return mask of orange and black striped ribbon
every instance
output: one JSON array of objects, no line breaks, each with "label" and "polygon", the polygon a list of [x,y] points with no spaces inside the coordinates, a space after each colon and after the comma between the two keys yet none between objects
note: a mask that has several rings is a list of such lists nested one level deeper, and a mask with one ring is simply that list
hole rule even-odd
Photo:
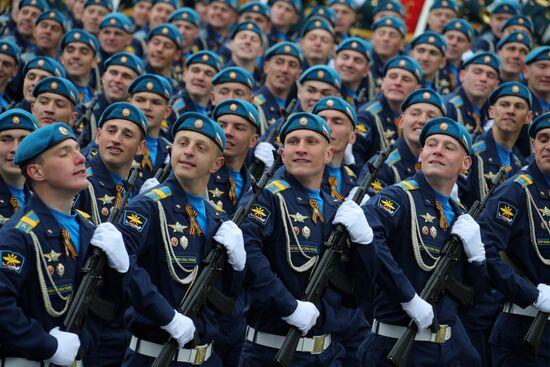
[{"label": "orange and black striped ribbon", "polygon": [[152,173],[153,170],[153,165],[150,154],[149,150],[146,146],[144,147],[143,158],[141,164],[142,169],[145,169],[147,166]]},{"label": "orange and black striped ribbon", "polygon": [[333,176],[329,176],[328,178],[328,182],[330,187],[330,195],[336,199],[342,201],[344,200],[344,197],[339,193],[337,189],[338,187],[338,182],[337,178]]},{"label": "orange and black striped ribbon", "polygon": [[14,211],[16,211],[20,209],[20,206],[18,201],[15,196],[11,196],[10,199],[10,203]]},{"label": "orange and black striped ribbon", "polygon": [[186,204],[185,209],[185,211],[188,216],[190,224],[189,228],[189,232],[192,236],[201,235],[202,231],[196,219],[197,215],[198,215],[196,211],[190,204]]},{"label": "orange and black striped ribbon", "polygon": [[317,223],[318,218],[321,222],[321,223],[325,223],[325,220],[319,209],[320,209],[319,203],[314,199],[310,198],[309,200],[309,204],[313,211],[312,219],[314,223]]},{"label": "orange and black striped ribbon", "polygon": [[118,207],[119,207],[121,201],[123,196],[124,189],[122,185],[118,184],[116,186],[115,184],[116,193],[115,206]]},{"label": "orange and black striped ribbon", "polygon": [[67,230],[66,229],[62,229],[61,231],[64,243],[64,248],[66,257],[70,257],[75,258],[77,255],[77,253],[73,243]]},{"label": "orange and black striped ribbon", "polygon": [[236,205],[237,201],[236,193],[235,191],[236,185],[234,181],[230,176],[229,179],[230,189],[228,194],[231,201],[232,201],[233,205]]},{"label": "orange and black striped ribbon", "polygon": [[438,210],[438,211],[440,215],[439,221],[439,225],[442,230],[447,230],[448,226],[447,220],[445,215],[444,210],[441,204],[437,199],[435,202],[436,209]]}]

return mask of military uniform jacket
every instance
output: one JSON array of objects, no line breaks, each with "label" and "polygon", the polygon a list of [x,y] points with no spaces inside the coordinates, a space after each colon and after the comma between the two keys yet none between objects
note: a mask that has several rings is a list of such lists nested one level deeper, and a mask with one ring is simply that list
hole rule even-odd
[{"label": "military uniform jacket", "polygon": [[[200,112],[195,102],[191,98],[186,90],[187,89],[182,88],[174,98],[174,102],[172,104],[172,109],[176,116],[176,118],[182,114],[186,112]],[[206,110],[209,112],[213,110],[213,106],[209,100],[207,107],[206,105]]]},{"label": "military uniform jacket", "polygon": [[275,98],[269,89],[264,84],[257,92],[254,98],[254,102],[259,106],[260,106],[263,111],[268,125],[273,125],[276,121],[282,117],[282,115],[278,104]]},{"label": "military uniform jacket", "polygon": [[148,166],[144,166],[142,161],[142,174],[141,176],[143,180],[154,177],[155,173],[162,167],[169,153],[171,143],[165,138],[159,135],[158,140],[159,138],[158,145],[158,149],[156,157],[155,162],[153,162],[153,171]]},{"label": "military uniform jacket", "polygon": [[[156,343],[164,343],[170,335],[159,327],[170,322],[190,286],[190,282],[204,268],[203,261],[216,244],[213,238],[226,215],[206,202],[207,225],[209,230],[204,234],[191,234],[189,218],[185,211],[187,196],[172,173],[165,183],[137,196],[125,209],[118,226],[123,235],[130,257],[130,270],[126,279],[125,288],[128,292],[134,309],[132,313],[133,322],[130,328],[133,335]],[[218,331],[216,312],[206,304],[198,320],[193,320],[202,343],[211,343]],[[244,272],[236,272],[227,264],[218,278],[218,285],[225,294],[238,295]]]},{"label": "military uniform jacket", "polygon": [[474,52],[479,52],[483,51],[496,52],[496,46],[499,40],[493,33],[489,30],[478,37],[475,41],[472,48]]},{"label": "military uniform jacket", "polygon": [[447,113],[446,116],[456,121],[465,126],[468,132],[473,135],[476,130],[482,131],[484,122],[489,119],[488,112],[489,105],[487,101],[482,109],[480,115],[475,112],[476,109],[466,95],[462,87],[459,87],[456,91],[450,94],[445,98],[446,102]]},{"label": "military uniform jacket", "polygon": [[[454,221],[464,211],[451,199],[449,199],[456,217],[445,229],[440,226],[440,215],[435,205],[436,199],[434,191],[421,171],[409,179],[385,189],[369,200],[363,208],[369,224],[374,232],[373,244],[380,259],[380,268],[373,294],[374,318],[382,322],[397,325],[407,325],[410,319],[399,304],[411,300],[415,293],[420,294],[432,272],[432,268],[449,235]],[[470,264],[465,260],[460,264],[456,264],[450,273],[455,279],[474,286],[477,291],[481,292],[486,284],[486,262],[479,264]],[[434,313],[441,324],[454,324],[457,313],[458,304],[445,293],[439,304],[434,306]]]},{"label": "military uniform jacket", "polygon": [[240,193],[240,197],[235,197],[236,202],[234,204],[231,198],[232,195],[231,190],[231,185],[229,179],[231,177],[228,166],[225,163],[219,170],[210,176],[207,190],[208,192],[207,197],[210,202],[224,211],[230,217],[236,210],[240,200],[248,190],[250,187],[250,181],[248,169],[245,164],[241,167],[240,174],[243,180],[243,185]]},{"label": "military uniform jacket", "polygon": [[[18,205],[17,200],[13,195],[9,189],[7,185],[0,175],[0,229],[4,225],[15,212]],[[27,203],[31,196],[31,191],[26,184],[24,187],[25,200]],[[17,206],[15,205],[17,202]]]},{"label": "military uniform jacket", "polygon": [[[89,108],[93,109],[92,113],[90,116],[90,121],[81,121],[79,125],[74,127],[75,133],[82,142],[81,146],[85,146],[94,141],[97,130],[100,117],[104,111],[112,102],[108,101],[104,93],[100,93],[92,107],[93,100],[81,104],[77,106],[76,111],[78,115],[76,120],[77,122]],[[82,138],[79,137],[83,134]]]},{"label": "military uniform jacket", "polygon": [[339,194],[345,199],[353,187],[357,186],[357,177],[350,167],[343,165],[339,168],[341,177],[341,182],[335,182],[336,186],[340,183],[340,190],[337,190],[336,187],[333,190],[331,187],[329,171],[326,165],[323,175],[323,180],[321,186],[321,190],[325,192],[335,198],[338,199],[334,193],[335,190]]}]

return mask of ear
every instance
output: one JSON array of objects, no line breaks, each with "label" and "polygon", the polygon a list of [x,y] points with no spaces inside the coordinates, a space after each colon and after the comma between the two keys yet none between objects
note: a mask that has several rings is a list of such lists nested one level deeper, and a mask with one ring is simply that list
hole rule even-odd
[{"label": "ear", "polygon": [[527,125],[529,125],[530,124],[532,120],[534,115],[531,109],[530,111],[529,111],[524,124]]},{"label": "ear", "polygon": [[29,164],[26,168],[27,173],[28,177],[32,179],[35,182],[41,182],[45,181],[44,170],[42,166],[38,163],[32,163],[34,164]]},{"label": "ear", "polygon": [[219,155],[221,156],[217,157],[211,169],[210,168],[210,173],[212,174],[219,170],[223,165],[225,161],[223,155]]},{"label": "ear", "polygon": [[252,135],[249,141],[248,148],[250,149],[255,147],[258,142],[259,138],[259,135],[257,133]]},{"label": "ear", "polygon": [[[135,156],[136,155],[141,155],[143,154],[146,142],[144,138],[143,140],[141,140],[137,148]],[[98,131],[99,133],[99,130]]]},{"label": "ear", "polygon": [[327,142],[328,146],[325,157],[325,164],[327,164],[332,161],[332,160],[334,156],[334,147]]},{"label": "ear", "polygon": [[356,130],[353,130],[350,134],[349,138],[348,139],[348,143],[350,144],[354,144],[356,140],[357,135]]},{"label": "ear", "polygon": [[398,129],[402,129],[403,121],[404,119],[403,114],[401,114],[398,119],[396,124],[398,128]]},{"label": "ear", "polygon": [[466,155],[463,161],[462,166],[461,172],[469,170],[472,164],[472,160],[471,156],[470,156],[465,153]]},{"label": "ear", "polygon": [[78,117],[78,113],[75,111],[74,110],[71,114],[71,117],[69,123],[69,124],[72,128],[75,122],[76,122]]},{"label": "ear", "polygon": [[493,107],[494,106],[489,106],[489,111],[488,109],[489,115],[489,117],[492,119],[494,119],[495,115],[495,111]]},{"label": "ear", "polygon": [[168,119],[172,111],[172,109],[170,103],[167,103],[164,113],[164,118],[165,120]]},{"label": "ear", "polygon": [[465,72],[462,68],[459,72],[459,79],[461,83],[463,82],[465,74]]}]

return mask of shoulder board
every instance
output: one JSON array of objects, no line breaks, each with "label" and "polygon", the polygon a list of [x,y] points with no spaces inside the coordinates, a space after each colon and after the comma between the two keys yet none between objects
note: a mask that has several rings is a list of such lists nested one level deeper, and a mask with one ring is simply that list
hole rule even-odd
[{"label": "shoulder board", "polygon": [[145,196],[150,198],[154,201],[158,201],[164,199],[172,195],[171,189],[167,186],[163,186],[149,191],[145,194]]},{"label": "shoulder board", "polygon": [[177,112],[178,111],[184,108],[185,108],[186,104],[183,98],[177,98],[172,105],[172,109]]},{"label": "shoulder board", "polygon": [[398,187],[405,191],[409,191],[418,189],[419,188],[418,183],[414,180],[406,180],[397,184]]},{"label": "shoulder board", "polygon": [[31,210],[22,217],[16,225],[15,228],[20,231],[28,234],[31,230],[32,230],[38,225],[40,221],[38,217],[35,212]]},{"label": "shoulder board", "polygon": [[380,112],[382,109],[382,105],[379,101],[375,101],[375,102],[366,106],[365,110],[368,112],[372,113],[372,114]]},{"label": "shoulder board", "polygon": [[392,166],[401,159],[398,149],[394,149],[389,155],[385,162],[385,164],[386,164],[391,167]]},{"label": "shoulder board", "polygon": [[448,101],[456,107],[459,107],[463,105],[463,101],[461,96],[460,95],[456,95]]},{"label": "shoulder board", "polygon": [[347,166],[343,165],[344,169],[348,175],[348,176],[352,177],[356,177],[356,176],[352,169],[351,169]]},{"label": "shoulder board", "polygon": [[125,49],[125,51],[130,53],[135,54],[135,48],[132,46],[127,46]]},{"label": "shoulder board", "polygon": [[89,214],[83,211],[77,209],[76,212],[80,215],[85,219],[89,219],[92,217]]},{"label": "shoulder board", "polygon": [[93,171],[91,167],[87,167],[89,168],[86,168],[86,176],[89,177],[93,175]]},{"label": "shoulder board", "polygon": [[262,105],[266,102],[265,96],[263,94],[259,94],[254,97],[254,101],[259,105],[261,106]]},{"label": "shoulder board", "polygon": [[160,137],[159,141],[166,145],[167,146],[171,146],[172,144],[166,137],[160,136]]},{"label": "shoulder board", "polygon": [[169,128],[169,124],[166,119],[163,119],[161,123],[161,127],[164,129],[168,129]]},{"label": "shoulder board", "polygon": [[526,174],[519,174],[514,180],[514,182],[518,184],[522,187],[525,187],[532,184],[533,182],[533,181],[530,175]]},{"label": "shoulder board", "polygon": [[225,212],[222,207],[218,205],[214,202],[213,201],[209,201],[209,202],[216,211],[219,212],[223,213]]},{"label": "shoulder board", "polygon": [[482,140],[480,140],[472,145],[472,153],[477,154],[485,151],[486,149],[486,145],[484,141]]},{"label": "shoulder board", "polygon": [[289,188],[289,184],[285,181],[281,180],[274,180],[266,186],[266,190],[267,190],[274,194],[285,190]]}]

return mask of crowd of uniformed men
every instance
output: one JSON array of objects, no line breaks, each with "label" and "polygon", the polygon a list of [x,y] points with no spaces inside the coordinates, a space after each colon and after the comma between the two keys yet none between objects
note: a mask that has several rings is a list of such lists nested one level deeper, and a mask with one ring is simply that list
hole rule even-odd
[{"label": "crowd of uniformed men", "polygon": [[[478,2],[447,0],[429,1],[426,29],[413,38],[407,26],[415,2],[328,0],[323,6],[294,0],[247,1],[227,0],[136,0],[115,5],[109,0],[15,0],[5,8],[0,45],[0,366],[150,366],[170,336],[180,345],[172,366],[269,366],[291,326],[301,331],[293,366],[380,366],[411,319],[419,327],[406,366],[550,366],[550,326],[546,326],[536,355],[522,340],[537,313],[550,311],[550,6],[546,0]],[[474,291],[473,305],[464,305],[449,291],[432,305],[420,296],[451,233],[461,240],[464,256],[452,266],[451,276]],[[79,334],[65,330],[63,320],[79,287],[84,263],[95,246],[109,258]],[[219,244],[225,248],[228,260],[215,284],[216,292],[192,319],[177,310],[206,265],[204,259]],[[303,301],[304,292],[326,249],[325,244],[335,223],[345,226],[348,238],[329,283],[317,303]],[[394,148],[376,173],[361,204],[350,199],[381,150],[392,144]],[[254,181],[271,168],[275,175],[259,193],[242,223],[230,221],[233,214],[252,197]],[[491,190],[496,173],[503,167],[506,173],[477,219],[466,212]],[[142,169],[134,188],[128,185],[127,178],[133,169]],[[122,212],[117,224],[107,221],[114,206]],[[486,19],[486,24],[472,24],[464,15]]]}]

